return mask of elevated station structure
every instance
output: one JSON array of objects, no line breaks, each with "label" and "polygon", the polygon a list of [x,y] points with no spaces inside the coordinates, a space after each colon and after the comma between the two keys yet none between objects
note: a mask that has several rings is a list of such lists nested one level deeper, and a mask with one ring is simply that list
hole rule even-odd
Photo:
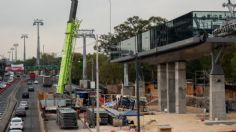
[{"label": "elevated station structure", "polygon": [[[185,91],[186,73],[186,67],[185,63],[186,61],[199,58],[203,56],[211,56],[212,60],[212,67],[210,75],[210,92],[209,96],[210,104],[209,108],[210,110],[210,119],[212,120],[219,119],[217,120],[225,119],[226,115],[225,108],[225,86],[224,73],[220,63],[224,52],[233,51],[236,43],[236,36],[233,35],[236,28],[235,24],[231,24],[231,27],[227,27],[220,32],[219,33],[225,32],[221,35],[213,35],[212,32],[223,25],[227,24],[226,21],[235,19],[235,12],[231,13],[227,11],[193,11],[164,24],[158,25],[143,33],[139,33],[133,37],[113,45],[117,48],[113,48],[111,52],[111,63],[130,63],[138,59],[139,62],[157,65],[158,73],[159,106],[161,111],[165,109],[171,113],[186,113],[186,95]],[[226,33],[230,30],[230,34]]]}]

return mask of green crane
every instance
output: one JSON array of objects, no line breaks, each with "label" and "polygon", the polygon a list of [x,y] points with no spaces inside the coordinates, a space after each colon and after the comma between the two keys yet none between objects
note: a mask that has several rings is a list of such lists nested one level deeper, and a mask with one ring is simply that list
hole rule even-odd
[{"label": "green crane", "polygon": [[76,21],[76,14],[77,10],[78,0],[71,0],[71,6],[69,20],[67,23],[67,26],[65,39],[63,51],[63,54],[61,62],[59,77],[57,89],[57,93],[61,94],[64,92],[64,88],[67,83],[68,83],[70,72],[72,61],[72,57],[73,45],[76,39],[75,35],[76,35],[79,28],[80,23],[77,19]]}]

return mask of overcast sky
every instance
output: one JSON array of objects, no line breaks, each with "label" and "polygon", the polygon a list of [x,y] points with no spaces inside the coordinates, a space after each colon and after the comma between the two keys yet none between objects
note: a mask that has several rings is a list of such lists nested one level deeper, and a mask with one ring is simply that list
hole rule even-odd
[{"label": "overcast sky", "polygon": [[[15,42],[19,44],[18,51],[18,58],[23,59],[23,41],[20,37],[24,32],[30,36],[26,41],[27,51],[27,58],[31,58],[32,56],[36,56],[36,50],[37,40],[36,27],[33,27],[33,20],[37,18],[44,20],[44,26],[40,27],[41,39],[40,37],[41,51],[44,44],[44,51],[48,53],[55,53],[60,54],[64,44],[64,34],[69,14],[71,0],[0,0],[0,47],[1,45],[0,55],[8,56],[8,52]],[[222,7],[222,3],[227,2],[227,0],[111,0],[112,4],[112,27],[116,26],[124,21],[129,17],[136,15],[142,18],[146,19],[152,16],[160,16],[168,19],[169,20],[194,10],[214,11],[221,10],[228,10]],[[109,32],[109,0],[79,0],[79,3],[77,13],[77,17],[82,20],[81,29],[95,29],[96,33],[101,34]],[[75,50],[81,52],[82,42],[79,38]],[[88,41],[88,52],[92,52],[93,44],[93,40]],[[235,4],[236,0],[231,0]]]}]

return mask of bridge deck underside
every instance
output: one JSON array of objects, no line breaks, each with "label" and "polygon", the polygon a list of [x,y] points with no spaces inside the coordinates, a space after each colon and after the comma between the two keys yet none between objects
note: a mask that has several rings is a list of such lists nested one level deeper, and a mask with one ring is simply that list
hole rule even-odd
[{"label": "bridge deck underside", "polygon": [[[236,37],[229,37],[221,38],[223,37],[213,38],[209,38],[204,42],[200,42],[200,39],[195,37],[195,38],[188,39],[188,41],[183,41],[158,48],[160,49],[155,49],[138,54],[138,58],[141,63],[154,64],[158,64],[170,62],[181,61],[186,61],[196,59],[204,56],[208,56],[210,55],[212,50],[216,47],[225,46],[225,51],[230,52],[234,50],[236,46]],[[134,56],[127,56],[122,58],[110,61],[117,63],[132,62],[136,59],[135,58]]]}]

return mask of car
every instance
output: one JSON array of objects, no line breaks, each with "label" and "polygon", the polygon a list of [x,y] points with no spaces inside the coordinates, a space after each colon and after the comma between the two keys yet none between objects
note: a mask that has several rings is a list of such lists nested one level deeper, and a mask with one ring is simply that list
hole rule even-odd
[{"label": "car", "polygon": [[24,108],[27,109],[29,108],[28,103],[27,101],[20,101],[20,102],[19,106]]},{"label": "car", "polygon": [[57,87],[57,84],[55,83],[54,82],[53,87]]},{"label": "car", "polygon": [[5,86],[7,85],[3,82],[1,83],[0,84],[0,89],[7,87]]},{"label": "car", "polygon": [[28,85],[32,85],[32,81],[28,80],[30,81],[27,81],[27,83]]},{"label": "car", "polygon": [[14,80],[11,79],[7,80],[7,84],[11,84],[13,81]]},{"label": "car", "polygon": [[39,83],[36,79],[34,82],[34,84],[38,84]]},{"label": "car", "polygon": [[15,130],[11,130],[8,132],[24,132],[22,130],[16,129]]},{"label": "car", "polygon": [[20,117],[26,117],[26,112],[25,107],[20,106],[18,107],[17,108],[15,112],[15,116]]},{"label": "car", "polygon": [[23,92],[22,95],[23,100],[24,99],[28,99],[29,97],[29,93],[27,92]]},{"label": "car", "polygon": [[10,122],[10,127],[9,125],[10,129],[10,130],[17,129],[23,130],[24,129],[23,125],[23,121],[22,118],[18,117],[13,117]]},{"label": "car", "polygon": [[28,88],[28,92],[33,92],[34,91],[34,87],[33,86],[29,86]]}]

